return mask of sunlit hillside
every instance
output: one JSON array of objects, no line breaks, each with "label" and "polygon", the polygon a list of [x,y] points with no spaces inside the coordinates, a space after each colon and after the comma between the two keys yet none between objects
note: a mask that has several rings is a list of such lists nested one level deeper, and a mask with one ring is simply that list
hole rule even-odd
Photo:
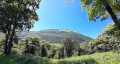
[{"label": "sunlit hillside", "polygon": [[41,37],[42,40],[46,40],[47,42],[54,43],[60,43],[61,44],[62,39],[65,37],[69,37],[73,39],[75,39],[80,43],[91,40],[94,40],[92,38],[88,37],[73,31],[67,30],[51,29],[46,30],[34,31],[27,32],[29,31],[25,31],[21,33],[20,38],[23,38],[21,39],[25,38],[26,35],[32,35],[30,36],[37,35],[40,37]]}]

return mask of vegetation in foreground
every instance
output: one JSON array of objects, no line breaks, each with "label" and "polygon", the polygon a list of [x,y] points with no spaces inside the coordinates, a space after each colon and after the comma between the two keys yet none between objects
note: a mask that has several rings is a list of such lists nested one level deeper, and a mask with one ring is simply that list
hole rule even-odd
[{"label": "vegetation in foreground", "polygon": [[[80,0],[83,5],[82,4],[82,8],[85,10],[88,10],[88,19],[91,21],[96,21],[96,19],[100,19],[101,17],[101,21],[105,20],[110,17],[111,17],[114,22],[114,24],[109,24],[107,28],[99,35],[98,36],[95,40],[87,42],[80,44],[74,39],[68,38],[70,37],[65,38],[61,41],[62,43],[62,45],[57,44],[50,44],[43,40],[42,39],[41,41],[39,36],[27,36],[25,40],[20,40],[18,36],[23,30],[30,30],[33,26],[34,22],[39,20],[36,10],[39,9],[39,5],[41,0],[1,0],[0,3],[0,10],[1,8],[0,15],[0,32],[4,34],[0,40],[0,51],[5,54],[0,54],[0,64],[120,64],[120,54],[118,54],[120,51],[120,16],[119,18],[120,14],[120,0],[89,0],[91,1],[85,0]],[[81,57],[76,57],[76,56],[80,56]],[[109,52],[112,51],[114,52]]]},{"label": "vegetation in foreground", "polygon": [[[120,31],[116,28],[115,24],[109,24],[98,37],[94,40],[81,43],[79,43],[74,39],[68,38],[70,37],[64,38],[61,42],[62,44],[49,43],[44,40],[41,40],[39,36],[25,36],[27,37],[23,40],[19,40],[19,42],[15,44],[14,45],[11,54],[9,55],[0,54],[0,64],[120,64],[120,42],[119,44],[120,40],[119,34],[120,36]],[[3,42],[4,44],[4,36],[3,39],[0,40],[1,44],[0,48],[2,54],[3,53],[4,46],[2,44]]]},{"label": "vegetation in foreground", "polygon": [[0,64],[51,64],[51,61],[50,60],[46,58],[36,57],[34,55],[34,57],[30,55],[25,56],[19,55],[14,55],[12,54],[7,56],[3,54],[0,54]]},{"label": "vegetation in foreground", "polygon": [[28,56],[23,56],[15,55],[11,55],[7,56],[0,54],[0,64],[120,64],[120,54],[111,52],[108,52],[104,53],[97,53],[90,55],[85,55],[76,57],[61,59],[50,59],[38,57]]},{"label": "vegetation in foreground", "polygon": [[111,52],[108,52],[104,53],[97,53],[90,55],[86,55],[75,57],[63,59],[60,59],[58,60],[59,59],[53,60],[53,64],[120,64],[120,54],[115,53]]}]

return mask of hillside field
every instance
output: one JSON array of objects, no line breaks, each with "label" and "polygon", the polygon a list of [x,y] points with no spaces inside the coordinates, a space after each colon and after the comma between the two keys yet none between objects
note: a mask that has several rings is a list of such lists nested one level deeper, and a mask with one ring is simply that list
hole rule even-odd
[{"label": "hillside field", "polygon": [[68,58],[62,59],[50,59],[37,57],[27,56],[12,55],[7,56],[0,54],[0,64],[120,64],[120,54],[111,52],[106,52],[104,53],[97,53],[90,55],[85,55],[77,57]]}]

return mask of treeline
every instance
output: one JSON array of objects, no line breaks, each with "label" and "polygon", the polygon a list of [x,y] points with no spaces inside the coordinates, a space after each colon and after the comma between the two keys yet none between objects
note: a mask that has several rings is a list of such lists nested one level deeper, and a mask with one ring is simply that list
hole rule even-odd
[{"label": "treeline", "polygon": [[[120,39],[119,34],[120,36],[120,31],[116,28],[115,24],[109,24],[98,37],[94,40],[81,43],[78,43],[77,40],[73,39],[72,39],[68,37],[62,38],[64,39],[60,42],[63,44],[54,44],[44,41],[46,40],[41,40],[39,36],[35,35],[36,36],[26,36],[24,40],[21,40],[17,39],[13,42],[16,44],[13,45],[12,52],[10,53],[15,54],[26,55],[30,55],[44,57],[58,59],[70,57],[74,57],[84,55],[92,54],[98,52],[104,52],[113,51],[119,53],[120,53],[119,48],[120,50]],[[4,37],[2,40],[1,38],[1,44],[0,48],[2,52],[4,49],[4,45],[3,45],[5,41]]]},{"label": "treeline", "polygon": [[[20,40],[15,42],[14,40],[15,45],[14,43],[11,54],[28,55],[38,56],[42,57],[53,58],[59,59],[69,57],[76,56],[80,56],[82,52],[81,53],[82,48],[81,50],[79,43],[74,39],[70,39],[72,38],[67,37],[63,39],[62,44],[53,44],[49,43],[44,40],[41,40],[39,36],[35,35],[36,36],[26,36],[24,40],[21,40],[17,39]],[[4,52],[4,46],[5,45],[1,44],[0,48],[2,52],[3,50]],[[2,38],[1,43],[4,43],[6,41],[3,39]]]}]

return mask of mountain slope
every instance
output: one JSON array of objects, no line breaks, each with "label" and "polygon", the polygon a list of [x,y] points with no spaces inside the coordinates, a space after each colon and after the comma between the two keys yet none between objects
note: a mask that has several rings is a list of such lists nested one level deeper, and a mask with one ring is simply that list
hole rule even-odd
[{"label": "mountain slope", "polygon": [[30,32],[26,31],[25,31],[21,33],[20,38],[24,38],[26,34],[31,35],[31,36],[36,35],[40,36],[42,40],[46,40],[47,42],[56,43],[61,43],[62,39],[65,37],[69,37],[75,39],[80,43],[84,41],[91,40],[93,39],[89,37],[88,37],[73,31],[68,30],[64,30],[52,29],[48,29],[48,30],[34,31],[28,31]]}]

